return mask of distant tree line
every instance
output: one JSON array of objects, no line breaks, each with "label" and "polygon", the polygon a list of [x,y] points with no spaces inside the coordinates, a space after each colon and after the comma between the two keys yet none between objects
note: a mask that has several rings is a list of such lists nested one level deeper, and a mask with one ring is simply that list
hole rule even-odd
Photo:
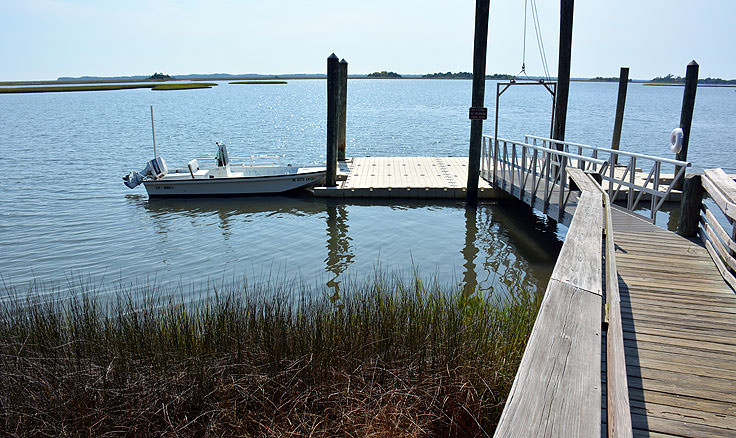
[{"label": "distant tree line", "polygon": [[[594,78],[589,79],[590,81],[605,82],[617,82],[619,81],[619,77],[603,77],[599,76]],[[632,81],[631,77],[627,80],[632,83]]]},{"label": "distant tree line", "polygon": [[[685,78],[680,76],[673,76],[672,74],[668,74],[668,75],[660,77],[656,77],[650,81],[652,82],[659,83],[685,83]],[[723,79],[719,78],[709,78],[699,79],[697,83],[708,84],[736,84],[736,79],[728,80]]]},{"label": "distant tree line", "polygon": [[382,71],[380,72],[374,72],[367,75],[367,77],[372,78],[399,78],[403,77],[399,74],[391,71]]},{"label": "distant tree line", "polygon": [[147,79],[150,80],[169,80],[174,78],[169,75],[165,74],[156,72]]},{"label": "distant tree line", "polygon": [[[473,74],[469,72],[456,72],[458,73],[446,72],[447,73],[437,72],[439,73],[426,74],[422,76],[422,78],[435,79],[473,79]],[[506,80],[514,78],[512,75],[504,74],[494,74],[492,75],[486,75],[486,79]]]}]

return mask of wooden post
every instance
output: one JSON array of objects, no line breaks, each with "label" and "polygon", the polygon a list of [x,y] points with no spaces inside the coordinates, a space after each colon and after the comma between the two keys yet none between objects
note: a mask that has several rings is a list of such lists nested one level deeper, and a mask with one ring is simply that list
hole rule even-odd
[{"label": "wooden post", "polygon": [[337,161],[345,161],[346,157],[346,120],[347,98],[348,63],[343,58],[339,63],[339,82],[338,105],[338,113],[339,125],[338,129],[337,156]]},{"label": "wooden post", "polygon": [[694,237],[697,235],[700,221],[700,216],[703,194],[702,178],[700,174],[691,173],[685,176],[681,201],[681,210],[680,223],[678,229],[678,234],[687,237]]},{"label": "wooden post", "polygon": [[[683,139],[681,151],[676,155],[676,160],[687,161],[687,157],[691,127],[692,120],[697,87],[699,66],[694,59],[687,65],[686,72],[686,79],[683,97],[680,122],[680,127],[683,131]],[[682,188],[683,183],[681,177],[673,183],[673,188],[678,190]],[[679,172],[680,167],[675,166],[675,176]]]},{"label": "wooden post", "polygon": [[338,127],[338,116],[339,66],[338,57],[333,53],[327,59],[327,127],[326,178],[325,187],[336,187],[337,155]]},{"label": "wooden post", "polygon": [[[490,0],[476,0],[473,69],[472,108],[479,108],[484,107],[485,81],[486,57]],[[467,202],[473,204],[477,202],[478,194],[478,183],[480,171],[482,132],[483,120],[474,118],[471,122],[468,175],[466,197]]]},{"label": "wooden post", "polygon": [[[553,139],[564,141],[565,137],[566,115],[568,102],[570,78],[570,67],[574,1],[575,0],[561,0],[560,5],[560,34],[558,64],[558,83],[554,119]],[[558,144],[557,149],[562,150],[563,146]]]},{"label": "wooden post", "polygon": [[[621,67],[620,72],[618,94],[616,111],[612,141],[611,149],[619,150],[620,146],[620,141],[625,105],[627,91],[629,72],[629,67]],[[617,155],[613,156],[617,158]]]}]

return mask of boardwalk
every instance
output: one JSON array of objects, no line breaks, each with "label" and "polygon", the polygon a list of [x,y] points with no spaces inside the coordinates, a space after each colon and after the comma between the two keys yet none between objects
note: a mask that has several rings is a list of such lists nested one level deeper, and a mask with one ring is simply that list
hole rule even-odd
[{"label": "boardwalk", "polygon": [[[604,236],[609,229],[615,253],[600,249],[600,205],[592,208],[588,200],[594,191],[587,182],[581,192],[553,180],[535,184],[509,172],[497,176],[500,188],[549,215],[571,224],[555,269],[572,273],[598,272],[603,289],[602,300],[596,298],[600,287],[592,283],[579,281],[580,274],[574,274],[559,284],[551,281],[495,436],[576,436],[695,437],[736,437],[736,295],[723,276],[713,257],[718,257],[721,265],[736,266],[736,261],[723,251],[717,256],[712,244],[710,253],[701,242],[687,239],[652,224],[649,220],[616,206],[610,209],[611,219],[604,221]],[[736,214],[736,185],[722,172],[705,171],[712,176],[703,184],[733,225]],[[591,307],[590,302],[597,300],[602,306],[610,296],[618,296],[604,311],[617,326],[606,325]],[[736,249],[728,228],[718,233],[727,240],[714,246]],[[578,169],[567,170],[578,184],[581,175]],[[546,187],[533,197],[534,187]],[[702,216],[712,216],[704,204]],[[592,324],[596,321],[604,324],[601,331]],[[616,399],[616,411],[606,405]],[[591,341],[598,340],[599,348],[591,348]],[[563,199],[565,203],[560,216],[559,204]],[[619,293],[610,295],[609,287]]]},{"label": "boardwalk", "polygon": [[723,279],[705,248],[675,234],[655,226],[627,212],[616,209],[613,215],[614,229],[630,401],[634,436],[736,437],[736,295]]}]

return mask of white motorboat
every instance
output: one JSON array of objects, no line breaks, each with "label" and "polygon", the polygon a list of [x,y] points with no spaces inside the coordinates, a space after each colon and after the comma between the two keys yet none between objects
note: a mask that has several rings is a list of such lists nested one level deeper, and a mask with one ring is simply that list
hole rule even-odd
[{"label": "white motorboat", "polygon": [[132,189],[143,183],[150,197],[195,196],[259,195],[278,194],[308,188],[323,181],[326,173],[326,167],[314,167],[282,166],[276,161],[279,157],[267,156],[233,157],[231,161],[224,143],[217,142],[218,151],[215,158],[200,158],[192,160],[185,167],[169,171],[164,160],[160,157],[151,160],[141,172],[133,171],[123,177],[124,184]]}]

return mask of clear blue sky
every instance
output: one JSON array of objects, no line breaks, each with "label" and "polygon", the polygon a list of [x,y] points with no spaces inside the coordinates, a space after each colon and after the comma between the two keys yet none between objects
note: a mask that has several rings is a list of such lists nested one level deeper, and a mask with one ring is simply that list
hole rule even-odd
[{"label": "clear blue sky", "polygon": [[[60,76],[99,76],[205,73],[320,73],[325,71],[325,59],[332,51],[349,61],[351,74],[387,70],[404,74],[472,70],[474,1],[402,0],[300,0],[260,1],[243,0],[117,1],[95,0],[0,0],[0,80],[54,79]],[[669,73],[684,75],[686,63],[695,58],[701,66],[700,77],[736,78],[736,24],[736,0],[685,1],[681,0],[578,0],[575,5],[571,75],[575,77],[617,76],[620,65],[631,67],[631,77],[645,79]],[[524,0],[492,0],[487,69],[488,73],[517,73],[521,67]],[[557,70],[559,2],[555,0],[537,0],[544,42],[552,76]],[[530,75],[543,74],[530,19],[527,38],[527,71]]]}]

